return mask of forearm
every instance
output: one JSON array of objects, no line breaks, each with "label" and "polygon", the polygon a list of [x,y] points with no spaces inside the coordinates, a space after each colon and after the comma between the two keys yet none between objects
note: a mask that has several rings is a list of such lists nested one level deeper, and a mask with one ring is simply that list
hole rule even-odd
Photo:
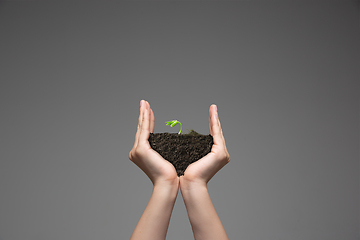
[{"label": "forearm", "polygon": [[213,205],[208,192],[206,185],[198,185],[190,187],[181,187],[181,191],[187,211],[194,235],[196,240],[228,240],[228,237],[217,213]]},{"label": "forearm", "polygon": [[169,187],[170,186],[154,186],[152,195],[131,237],[130,240],[165,240],[171,216],[172,211],[174,206],[178,191],[178,185]]}]

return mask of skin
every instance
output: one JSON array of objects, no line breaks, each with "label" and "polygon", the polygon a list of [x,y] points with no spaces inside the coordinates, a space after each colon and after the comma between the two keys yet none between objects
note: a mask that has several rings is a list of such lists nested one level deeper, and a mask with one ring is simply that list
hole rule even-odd
[{"label": "skin", "polygon": [[231,160],[227,150],[219,119],[216,105],[211,105],[209,111],[209,129],[214,141],[211,152],[201,159],[196,162],[189,165],[183,176],[178,177],[174,166],[163,158],[155,151],[150,146],[148,140],[149,134],[154,132],[154,114],[148,102],[143,99],[140,103],[140,109],[137,130],[134,145],[129,154],[129,159],[137,165],[149,178],[153,184],[153,192],[148,204],[135,228],[130,240],[145,240],[149,239],[154,240],[165,240],[172,212],[178,192],[179,186],[185,204],[195,239],[200,240],[204,239],[209,240],[227,240],[228,237],[212,203],[207,188],[207,184],[212,177]]}]

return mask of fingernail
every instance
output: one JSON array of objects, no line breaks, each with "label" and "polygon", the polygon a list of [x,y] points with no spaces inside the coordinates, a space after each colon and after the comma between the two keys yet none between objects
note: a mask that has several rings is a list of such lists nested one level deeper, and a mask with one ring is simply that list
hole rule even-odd
[{"label": "fingernail", "polygon": [[216,112],[219,111],[217,109],[217,105],[214,104]]},{"label": "fingernail", "polygon": [[142,105],[143,99],[142,101],[141,99],[140,104],[140,108]]}]

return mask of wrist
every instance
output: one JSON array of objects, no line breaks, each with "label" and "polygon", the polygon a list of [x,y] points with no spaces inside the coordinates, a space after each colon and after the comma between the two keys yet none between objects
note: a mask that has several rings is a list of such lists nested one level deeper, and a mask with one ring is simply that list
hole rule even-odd
[{"label": "wrist", "polygon": [[196,192],[200,190],[202,191],[205,190],[207,191],[207,185],[206,181],[203,181],[199,179],[190,179],[186,177],[182,176],[180,178],[180,189],[182,193],[182,194],[186,194],[188,192]]},{"label": "wrist", "polygon": [[208,191],[206,183],[202,182],[190,181],[188,181],[188,179],[180,177],[180,191],[186,207],[192,206],[197,203],[200,203],[203,198],[207,196],[208,196]]},{"label": "wrist", "polygon": [[179,181],[180,180],[176,179],[173,181],[158,181],[155,183],[154,184],[153,189],[153,193],[160,194],[165,196],[168,198],[176,198],[178,192],[179,186]]}]

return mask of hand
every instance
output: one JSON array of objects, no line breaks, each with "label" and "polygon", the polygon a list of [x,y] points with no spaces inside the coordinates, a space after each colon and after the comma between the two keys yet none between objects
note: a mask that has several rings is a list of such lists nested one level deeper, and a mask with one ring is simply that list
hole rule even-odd
[{"label": "hand", "polygon": [[129,159],[137,165],[150,179],[154,185],[160,185],[164,184],[178,187],[179,179],[177,175],[176,171],[173,165],[162,157],[162,156],[151,148],[149,142],[148,143],[149,134],[154,132],[154,123],[155,121],[154,114],[148,102],[144,100],[141,100],[140,105],[140,111],[138,121],[137,132],[136,132],[134,145],[132,149],[129,153]]},{"label": "hand", "polygon": [[223,167],[230,161],[230,157],[228,152],[226,146],[221,127],[219,119],[216,105],[211,105],[209,111],[209,126],[210,134],[212,135],[214,143],[212,147],[211,152],[199,160],[189,165],[185,171],[183,176],[180,177],[180,187],[189,186],[188,183],[197,183],[202,185],[206,185],[209,180]]}]

